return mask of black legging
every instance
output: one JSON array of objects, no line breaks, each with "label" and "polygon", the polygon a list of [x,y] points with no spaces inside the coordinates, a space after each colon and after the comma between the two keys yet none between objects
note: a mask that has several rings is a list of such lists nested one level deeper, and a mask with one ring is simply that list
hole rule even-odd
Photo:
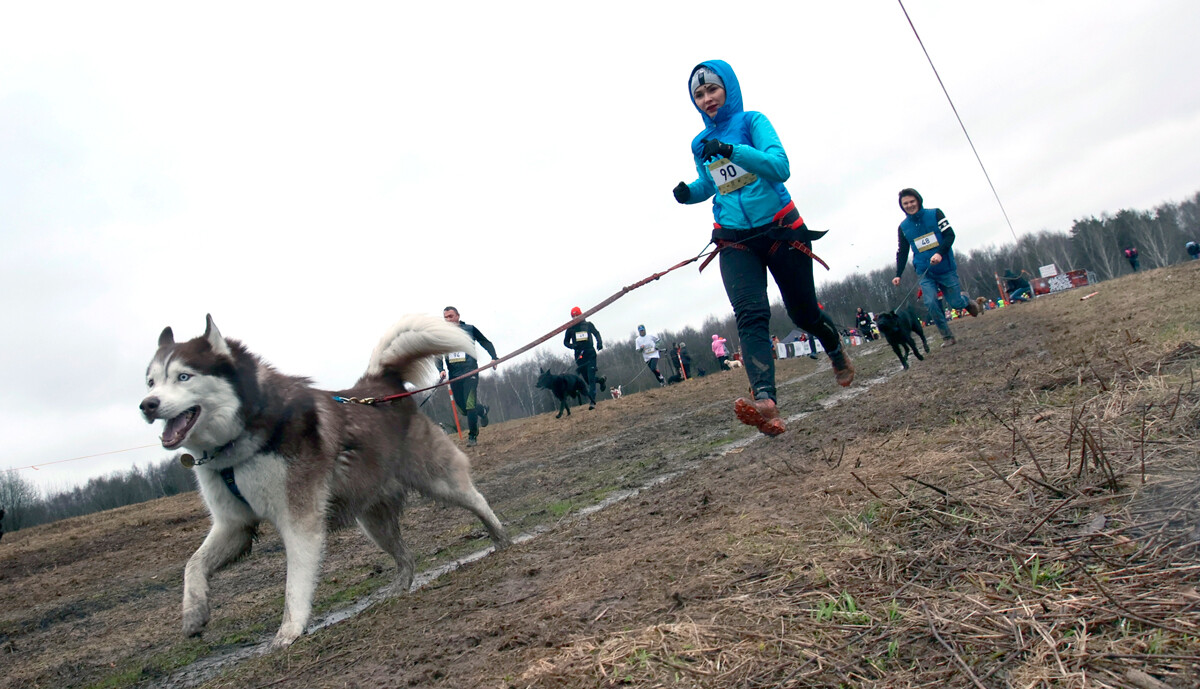
[{"label": "black legging", "polygon": [[585,351],[581,356],[577,354],[575,361],[577,374],[585,382],[589,398],[591,404],[595,405],[596,401],[595,397],[597,380],[597,358],[594,352],[589,353]]},{"label": "black legging", "polygon": [[[813,278],[813,260],[802,252],[783,243],[772,252],[775,241],[767,236],[746,240],[736,240],[744,249],[729,247],[720,251],[720,265],[723,282],[736,318],[743,355],[743,363],[755,394],[766,393],[773,401],[776,396],[775,369],[769,332],[770,306],[767,292],[766,271],[770,271],[781,292],[787,313],[794,324],[819,340],[827,353],[836,353],[841,345],[838,333],[831,320],[818,306]],[[749,236],[761,232],[755,229],[740,232]]]},{"label": "black legging", "polygon": [[646,360],[646,363],[650,371],[653,373],[660,384],[664,382],[664,378],[658,369],[658,365],[659,357],[652,357]]},{"label": "black legging", "polygon": [[473,438],[478,436],[478,409],[479,405],[477,395],[478,376],[474,375],[459,381],[452,382],[450,386],[453,393],[455,402],[459,409],[467,416],[468,426],[468,435]]}]

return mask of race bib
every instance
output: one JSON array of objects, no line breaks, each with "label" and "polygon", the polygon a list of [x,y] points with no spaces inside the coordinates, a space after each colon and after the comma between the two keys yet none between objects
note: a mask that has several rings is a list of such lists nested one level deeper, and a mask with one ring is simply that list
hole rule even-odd
[{"label": "race bib", "polygon": [[589,333],[586,331],[575,332],[575,342],[580,343],[587,342],[589,339]]},{"label": "race bib", "polygon": [[935,234],[931,232],[916,239],[913,242],[918,252],[924,252],[937,249],[939,245],[939,243]]},{"label": "race bib", "polygon": [[446,354],[447,360],[451,363],[463,363],[467,360],[467,356],[465,352],[451,352]]},{"label": "race bib", "polygon": [[709,164],[708,168],[719,193],[723,195],[730,193],[757,181],[758,176],[731,162],[729,158],[723,157]]},{"label": "race bib", "polygon": [[655,345],[652,344],[643,346],[642,351],[646,354],[652,353],[656,350]]}]

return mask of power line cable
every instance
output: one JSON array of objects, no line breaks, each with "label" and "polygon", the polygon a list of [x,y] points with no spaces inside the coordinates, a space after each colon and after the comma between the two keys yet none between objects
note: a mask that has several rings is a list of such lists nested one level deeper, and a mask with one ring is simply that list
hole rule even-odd
[{"label": "power line cable", "polygon": [[897,0],[935,75],[981,168],[1014,238],[1014,241],[1018,239],[1015,231],[993,183],[975,146],[951,98],[949,93],[936,68],[908,13],[901,0]]},{"label": "power line cable", "polygon": [[10,468],[4,471],[15,471],[25,469],[39,470],[42,467],[62,463],[75,461],[143,449],[161,446],[158,444],[150,444],[141,446],[87,455],[65,459],[43,462],[31,465]]}]

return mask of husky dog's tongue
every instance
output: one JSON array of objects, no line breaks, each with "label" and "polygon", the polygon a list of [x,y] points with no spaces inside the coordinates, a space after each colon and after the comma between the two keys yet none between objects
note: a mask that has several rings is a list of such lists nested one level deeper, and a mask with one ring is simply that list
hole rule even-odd
[{"label": "husky dog's tongue", "polygon": [[164,449],[173,449],[179,446],[184,440],[197,419],[201,407],[196,406],[169,420],[166,424],[161,439]]}]

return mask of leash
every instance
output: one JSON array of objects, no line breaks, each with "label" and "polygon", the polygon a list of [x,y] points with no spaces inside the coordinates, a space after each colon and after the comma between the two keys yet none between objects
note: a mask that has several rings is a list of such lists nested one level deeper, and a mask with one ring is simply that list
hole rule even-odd
[{"label": "leash", "polygon": [[927,266],[926,270],[917,276],[916,281],[913,286],[909,288],[909,289],[902,299],[896,305],[893,310],[898,311],[905,303],[908,299],[919,286],[921,281],[932,267],[932,264]]},{"label": "leash", "polygon": [[585,311],[579,316],[561,325],[537,339],[502,357],[461,375],[420,389],[379,397],[370,397],[364,398],[333,396],[334,400],[340,403],[352,403],[372,405],[393,401],[431,390],[468,378],[486,370],[491,369],[524,353],[537,346],[610,305],[625,295],[670,273],[697,261],[710,253],[715,254],[719,249],[706,253],[709,241],[697,256],[682,261],[667,269],[653,274],[633,284],[626,286],[603,301]]}]

